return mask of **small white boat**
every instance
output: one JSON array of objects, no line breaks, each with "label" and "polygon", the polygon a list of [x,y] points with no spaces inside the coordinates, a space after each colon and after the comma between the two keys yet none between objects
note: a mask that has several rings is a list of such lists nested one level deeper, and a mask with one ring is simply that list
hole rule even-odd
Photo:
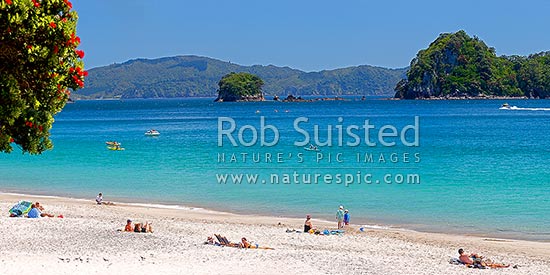
[{"label": "small white boat", "polygon": [[318,147],[311,144],[310,145],[309,147],[304,147],[304,150],[309,151],[320,151],[320,149]]},{"label": "small white boat", "polygon": [[511,106],[507,103],[505,103],[498,109],[503,110],[516,110],[519,108],[516,106]]},{"label": "small white boat", "polygon": [[158,130],[152,129],[150,130],[149,130],[146,132],[145,133],[146,136],[159,136],[160,134],[160,132],[156,131]]}]

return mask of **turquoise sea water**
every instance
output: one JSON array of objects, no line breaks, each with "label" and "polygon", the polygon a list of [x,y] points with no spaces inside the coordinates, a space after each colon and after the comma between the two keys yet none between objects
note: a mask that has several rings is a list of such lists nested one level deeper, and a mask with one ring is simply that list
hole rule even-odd
[{"label": "turquoise sea water", "polygon": [[[264,102],[258,103],[213,103],[211,99],[176,99],[165,100],[81,101],[69,105],[57,116],[52,133],[55,149],[38,156],[23,155],[17,150],[10,154],[0,154],[0,190],[14,192],[92,198],[100,191],[110,200],[195,206],[242,213],[256,213],[299,217],[309,214],[319,218],[332,219],[340,203],[350,210],[353,224],[386,224],[427,231],[462,232],[486,235],[550,241],[550,110],[498,110],[503,101],[400,101],[380,100],[297,103]],[[292,143],[304,137],[293,128],[294,119],[306,116],[311,120],[300,127],[313,134],[313,125],[319,125],[321,140],[326,140],[328,125],[350,125],[362,125],[366,119],[378,129],[383,125],[393,125],[399,129],[414,122],[415,115],[419,117],[419,147],[408,147],[398,142],[394,147],[344,146],[321,147],[321,152],[308,151]],[[274,146],[231,147],[224,138],[224,147],[218,147],[218,117],[232,117],[238,126],[249,124],[259,128],[261,115],[279,130],[279,142]],[[271,174],[290,175],[295,171],[301,175],[329,174],[372,175],[372,180],[380,180],[379,184],[313,184],[270,184]],[[267,183],[218,184],[216,174],[256,174]],[[385,174],[398,175],[419,175],[420,184],[389,184],[382,182]],[[550,108],[549,100],[509,100],[510,105],[529,108]],[[104,141],[120,141],[125,151],[108,151]],[[159,137],[145,137],[144,132],[152,127],[162,133]],[[357,155],[373,154],[373,162],[356,161]],[[251,131],[244,131],[246,141],[251,139]],[[237,162],[229,162],[231,154],[236,154]],[[226,162],[219,161],[220,153],[225,153]],[[322,154],[323,160],[316,162],[317,153]],[[403,154],[409,154],[409,162],[404,161]],[[268,131],[267,140],[272,140],[273,134]],[[242,161],[243,153],[247,153],[247,162]],[[255,163],[253,157],[259,156],[261,162]],[[380,153],[385,157],[385,162],[379,161]],[[342,162],[334,162],[338,153]],[[397,162],[391,162],[391,156],[397,156]],[[271,154],[271,161],[266,161],[266,154]],[[376,140],[377,136],[371,133],[371,139]],[[414,137],[408,132],[407,139]],[[420,160],[415,162],[415,153]]]}]

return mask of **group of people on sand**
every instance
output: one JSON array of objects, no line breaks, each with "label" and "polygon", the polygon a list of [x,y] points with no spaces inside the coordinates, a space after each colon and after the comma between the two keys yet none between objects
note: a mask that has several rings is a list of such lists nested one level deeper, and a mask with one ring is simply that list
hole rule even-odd
[{"label": "group of people on sand", "polygon": [[[341,205],[338,210],[336,214],[336,217],[338,229],[343,229],[344,227],[349,225],[350,221],[350,217],[349,210],[343,208],[345,207]],[[308,214],[304,223],[304,232],[307,233],[307,232],[311,233],[316,231],[314,227],[313,226],[311,219],[311,215]]]},{"label": "group of people on sand", "polygon": [[461,248],[458,250],[459,256],[458,261],[459,259],[460,263],[465,265],[469,267],[482,268],[507,268],[511,265],[507,264],[495,263],[489,259],[484,258],[484,257],[474,253],[467,253]]},{"label": "group of people on sand", "polygon": [[[36,203],[31,204],[31,208],[29,212],[27,213],[27,217],[30,218],[51,217],[49,218],[55,217],[55,215],[43,212],[45,210],[44,207],[41,206],[39,202],[34,202]],[[62,215],[58,216],[61,217],[62,217]]]},{"label": "group of people on sand", "polygon": [[136,223],[132,224],[132,222],[129,218],[124,229],[125,232],[147,233],[153,233],[152,223],[147,222],[144,224],[140,223]]},{"label": "group of people on sand", "polygon": [[[43,206],[38,202],[35,202],[31,204],[30,209],[26,214],[24,212],[12,213],[10,210],[10,217],[20,217],[25,216],[28,218],[36,218],[47,217],[51,218],[55,217],[55,215],[48,213],[44,212],[45,210]],[[59,215],[56,217],[60,218],[63,218],[63,215]],[[27,206],[28,208],[28,203]]]},{"label": "group of people on sand", "polygon": [[[124,230],[118,229],[118,231],[130,232],[143,233],[153,233],[153,230],[152,223],[147,222],[143,223],[132,223],[132,220],[128,219],[126,225],[125,224]],[[114,205],[114,203],[113,202],[105,201],[103,199],[103,194],[100,192],[96,198],[95,200],[98,205]]]},{"label": "group of people on sand", "polygon": [[344,227],[349,225],[350,219],[350,215],[348,210],[343,208],[345,207],[341,205],[340,204],[339,208],[336,213],[336,219],[338,223],[338,229],[343,229]]}]

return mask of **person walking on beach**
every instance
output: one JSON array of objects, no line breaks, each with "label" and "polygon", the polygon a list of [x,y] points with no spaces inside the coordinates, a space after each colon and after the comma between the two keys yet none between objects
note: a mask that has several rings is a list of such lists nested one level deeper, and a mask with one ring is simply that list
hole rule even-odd
[{"label": "person walking on beach", "polygon": [[350,221],[350,215],[348,210],[347,208],[344,212],[344,214],[343,221],[345,226],[348,226]]},{"label": "person walking on beach", "polygon": [[341,205],[338,210],[336,214],[336,218],[338,222],[338,229],[344,228],[343,227],[344,211],[344,207]]}]

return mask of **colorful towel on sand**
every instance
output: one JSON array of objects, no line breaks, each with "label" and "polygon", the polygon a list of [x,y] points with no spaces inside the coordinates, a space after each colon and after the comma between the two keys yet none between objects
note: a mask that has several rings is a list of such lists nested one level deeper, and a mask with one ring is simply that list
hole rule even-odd
[{"label": "colorful towel on sand", "polygon": [[18,217],[26,214],[30,211],[32,203],[33,202],[27,201],[20,201],[12,207],[9,211],[10,215],[14,215]]}]

